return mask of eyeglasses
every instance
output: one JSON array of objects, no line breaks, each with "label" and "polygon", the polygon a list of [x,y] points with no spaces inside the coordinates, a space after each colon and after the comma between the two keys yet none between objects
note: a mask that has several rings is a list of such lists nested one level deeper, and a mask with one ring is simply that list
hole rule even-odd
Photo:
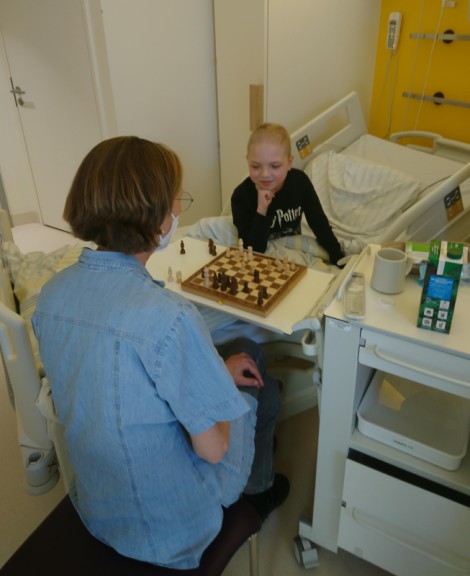
[{"label": "eyeglasses", "polygon": [[184,212],[188,210],[191,206],[194,200],[190,193],[185,191],[183,191],[180,196],[179,196],[175,199],[180,202],[181,208],[181,212]]}]

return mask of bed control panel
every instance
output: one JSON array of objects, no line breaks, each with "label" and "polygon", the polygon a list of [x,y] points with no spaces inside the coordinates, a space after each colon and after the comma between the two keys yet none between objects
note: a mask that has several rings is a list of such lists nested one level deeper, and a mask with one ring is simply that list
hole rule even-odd
[{"label": "bed control panel", "polygon": [[394,50],[397,48],[400,34],[402,15],[398,12],[392,12],[389,16],[388,26],[387,41],[387,49]]}]

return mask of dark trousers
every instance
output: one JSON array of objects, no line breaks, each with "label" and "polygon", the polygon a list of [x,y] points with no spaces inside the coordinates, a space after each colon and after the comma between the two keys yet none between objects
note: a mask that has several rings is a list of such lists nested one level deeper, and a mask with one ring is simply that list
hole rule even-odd
[{"label": "dark trousers", "polygon": [[244,492],[248,494],[256,494],[271,488],[274,479],[273,458],[273,440],[276,421],[280,408],[280,393],[278,381],[267,375],[264,355],[259,345],[255,342],[247,338],[238,338],[217,348],[223,359],[242,352],[249,354],[255,361],[258,369],[263,379],[264,386],[260,388],[252,387],[239,387],[240,391],[256,398],[258,402],[256,415],[255,444],[255,453],[250,476],[246,485]]}]

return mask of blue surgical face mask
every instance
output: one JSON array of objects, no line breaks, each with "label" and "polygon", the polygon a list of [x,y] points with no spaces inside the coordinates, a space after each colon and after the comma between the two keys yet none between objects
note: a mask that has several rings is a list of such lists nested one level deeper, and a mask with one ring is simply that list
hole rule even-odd
[{"label": "blue surgical face mask", "polygon": [[178,225],[178,217],[171,213],[172,219],[173,219],[170,228],[166,234],[160,236],[160,241],[158,247],[154,250],[159,251],[165,249],[171,241],[171,238],[176,229]]}]

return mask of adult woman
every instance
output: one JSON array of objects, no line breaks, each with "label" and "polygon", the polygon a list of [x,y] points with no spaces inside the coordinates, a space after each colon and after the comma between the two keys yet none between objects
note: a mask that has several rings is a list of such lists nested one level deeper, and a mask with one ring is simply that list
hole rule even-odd
[{"label": "adult woman", "polygon": [[[135,137],[118,137],[100,143],[87,155],[78,169],[66,202],[64,216],[77,237],[97,243],[97,250],[84,249],[78,263],[56,275],[43,289],[32,321],[60,420],[64,426],[68,452],[76,477],[69,494],[89,531],[125,555],[176,568],[191,568],[198,564],[201,554],[220,529],[223,506],[229,506],[245,490],[256,504],[278,505],[287,496],[286,481],[274,476],[271,460],[253,458],[254,429],[265,445],[272,435],[279,402],[276,386],[263,371],[262,358],[249,353],[252,343],[243,342],[228,352],[225,363],[214,348],[204,323],[192,305],[151,278],[144,263],[175,226],[181,207],[182,168],[177,155],[167,147]],[[268,406],[266,417],[256,423],[256,412],[260,406]],[[233,382],[250,390],[252,394],[241,394]]]}]

